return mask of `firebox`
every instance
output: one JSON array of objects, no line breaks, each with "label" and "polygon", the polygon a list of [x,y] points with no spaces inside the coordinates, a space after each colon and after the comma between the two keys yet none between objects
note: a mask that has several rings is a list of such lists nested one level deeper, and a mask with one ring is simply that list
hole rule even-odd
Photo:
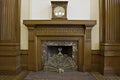
[{"label": "firebox", "polygon": [[72,46],[47,46],[47,59],[44,64],[44,71],[52,71],[61,72],[59,73],[66,71],[73,71],[77,70],[77,65],[74,60],[74,58],[72,54],[73,53],[72,50]]},{"label": "firebox", "polygon": [[77,65],[77,59],[78,49],[77,44],[78,46],[78,41],[74,40],[43,40],[42,42],[41,40],[42,46],[41,45],[42,50],[41,48],[42,52],[42,65],[44,69],[44,67],[46,62],[48,62],[51,57],[52,59],[54,55],[58,55],[59,51],[60,53],[59,49],[62,49],[61,52],[63,56],[66,56],[72,59],[75,65],[76,63]]},{"label": "firebox", "polygon": [[64,55],[66,55],[70,57],[72,57],[72,46],[47,46],[47,56],[48,58],[53,56],[54,55],[58,54],[59,52],[58,48],[59,50],[61,48],[62,49],[61,53]]}]

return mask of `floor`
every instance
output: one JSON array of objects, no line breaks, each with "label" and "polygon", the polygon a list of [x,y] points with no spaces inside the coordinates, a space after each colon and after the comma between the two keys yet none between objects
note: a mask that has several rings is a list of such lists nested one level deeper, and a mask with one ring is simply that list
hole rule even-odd
[{"label": "floor", "polygon": [[106,75],[104,76],[97,72],[91,72],[91,73],[96,79],[97,80],[120,80],[120,76],[114,75],[110,75],[112,74]]},{"label": "floor", "polygon": [[[24,80],[24,79],[27,75],[29,72],[28,71],[24,71],[19,74],[17,75],[0,75],[0,80]],[[91,72],[89,73],[97,79],[95,80],[120,80],[120,76],[114,75],[108,75],[104,76],[97,72]]]},{"label": "floor", "polygon": [[23,80],[29,72],[27,71],[23,71],[17,75],[8,75],[0,74],[0,80]]},{"label": "floor", "polygon": [[31,72],[26,76],[24,80],[96,80],[96,79],[91,73],[87,72],[72,71],[62,72],[53,72],[43,71],[40,71],[36,72]]}]

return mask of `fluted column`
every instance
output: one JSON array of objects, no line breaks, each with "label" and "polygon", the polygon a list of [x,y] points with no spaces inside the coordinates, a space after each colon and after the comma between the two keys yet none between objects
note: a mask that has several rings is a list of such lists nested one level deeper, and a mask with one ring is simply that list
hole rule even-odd
[{"label": "fluted column", "polygon": [[120,73],[120,68],[118,66],[120,65],[118,61],[120,60],[120,34],[119,36],[120,32],[120,0],[100,0],[100,44],[102,59],[102,68],[103,72],[101,73],[106,73],[113,72]]},{"label": "fluted column", "polygon": [[20,44],[20,0],[0,0],[0,66],[1,64],[0,69],[0,73],[3,72],[1,73],[5,73],[9,74],[7,73],[13,74],[17,73],[21,70],[20,57],[20,46],[19,48]]},{"label": "fluted column", "polygon": [[113,43],[120,42],[120,36],[119,35],[120,29],[119,25],[120,27],[120,21],[119,23],[120,19],[120,0],[101,0],[100,3],[100,20],[101,32],[102,30],[101,35],[102,36],[101,39],[102,39],[101,42],[109,43]]},{"label": "fluted column", "polygon": [[19,26],[18,13],[18,0],[11,0],[13,1],[9,0],[1,0],[2,5],[1,3],[1,11],[2,9],[1,13],[0,17],[1,15],[1,24],[0,29],[1,35],[0,33],[1,37],[0,35],[1,38],[0,38],[3,42],[3,40],[6,41],[4,40],[9,40],[13,42],[14,42],[19,39],[16,39],[20,37],[18,37],[19,35],[19,28],[20,24]]},{"label": "fluted column", "polygon": [[106,25],[105,23],[106,28],[105,33],[106,39],[105,37],[105,42],[109,43],[114,42],[120,42],[119,38],[118,34],[119,36],[118,31],[120,31],[119,25],[120,27],[120,21],[119,23],[120,19],[120,0],[105,0],[105,10],[106,8],[105,13],[105,19]]}]

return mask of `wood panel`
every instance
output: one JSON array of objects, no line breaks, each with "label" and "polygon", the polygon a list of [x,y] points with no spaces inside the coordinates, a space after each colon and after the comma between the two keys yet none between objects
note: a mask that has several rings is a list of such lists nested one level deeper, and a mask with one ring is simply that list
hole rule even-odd
[{"label": "wood panel", "polygon": [[0,0],[0,66],[1,64],[0,68],[0,72],[8,74],[8,73],[12,74],[16,74],[16,73],[20,72],[21,68],[20,57],[20,0]]},{"label": "wood panel", "polygon": [[96,23],[96,21],[94,20],[59,20],[61,21],[55,20],[24,20],[23,23],[24,24],[28,27],[30,27],[35,28],[32,26],[43,25],[41,26],[50,25],[48,26],[53,25],[51,26],[59,25],[63,25],[61,26],[68,25],[66,26],[71,25],[83,25],[85,27],[93,27]]},{"label": "wood panel", "polygon": [[101,36],[102,42],[111,43],[116,42],[114,43],[119,43],[120,42],[120,38],[119,34],[120,26],[119,28],[120,24],[119,22],[120,20],[120,14],[119,16],[120,12],[120,4],[119,0],[100,0],[100,16],[103,16],[101,17],[100,18],[100,29],[102,32],[101,31]]},{"label": "wood panel", "polygon": [[[1,33],[1,28],[2,20],[1,22],[2,19],[2,15],[1,17],[2,13],[1,15],[2,9],[2,0],[0,0],[0,35]],[[1,34],[0,36],[0,41],[1,39]]]},{"label": "wood panel", "polygon": [[104,62],[105,60],[104,73],[104,74],[113,73],[119,74],[120,72],[120,65],[119,60],[120,62],[120,56],[106,56]]},{"label": "wood panel", "polygon": [[[91,46],[90,48],[91,44],[91,28],[90,27],[86,27],[85,33],[84,44],[84,49],[85,47],[84,51],[84,55],[83,53],[84,57],[84,63],[85,67],[84,65],[84,72],[86,70],[87,71],[91,71],[91,63],[92,59],[91,50]],[[88,56],[89,56],[89,57],[88,58]]]},{"label": "wood panel", "polygon": [[92,71],[95,72],[100,72],[101,62],[101,58],[100,51],[98,50],[92,50],[92,61],[91,59],[92,63]]},{"label": "wood panel", "polygon": [[4,44],[6,43],[2,44],[4,43],[1,44],[0,42],[0,66],[1,64],[0,69],[0,73],[10,74],[8,73],[13,74],[18,74],[16,73],[20,72],[21,68],[20,59],[19,44],[13,44],[15,43],[11,44],[6,44],[8,43]]},{"label": "wood panel", "polygon": [[21,63],[22,69],[27,70],[28,70],[28,50],[21,50]]},{"label": "wood panel", "polygon": [[[120,58],[120,53],[119,55],[120,52],[116,52],[110,51],[105,52],[105,56],[103,58],[103,55],[101,55],[99,50],[92,50],[92,71],[96,72],[100,72],[106,74],[115,73],[119,75],[120,73],[120,67],[119,69],[120,62],[119,64]],[[102,68],[104,69],[101,69]]]},{"label": "wood panel", "polygon": [[19,11],[18,6],[18,0],[11,0],[13,1],[6,0],[2,0],[2,4],[1,19],[2,19],[1,22],[2,23],[1,26],[1,40],[9,40],[16,41],[16,39],[19,40],[16,38],[20,38],[16,36],[19,36],[19,25],[18,21],[19,23],[18,18],[18,9]]},{"label": "wood panel", "polygon": [[106,22],[105,24],[106,28],[105,26],[106,30],[105,33],[106,31],[105,35],[106,33],[105,37],[106,35],[106,40],[105,38],[106,42],[111,42],[109,43],[114,42],[120,42],[119,40],[118,31],[119,29],[120,31],[119,27],[120,25],[119,20],[120,22],[120,15],[119,17],[120,11],[120,5],[119,0],[105,0],[105,5],[106,11],[105,9],[105,14],[106,18],[105,16],[106,20],[105,18]]},{"label": "wood panel", "polygon": [[120,73],[120,67],[117,66],[120,66],[120,64],[113,64],[115,63],[119,63],[119,59],[117,58],[120,58],[120,35],[119,37],[120,31],[120,21],[119,23],[120,19],[120,0],[100,0],[100,17],[101,15],[100,20],[100,45],[101,57],[102,55],[101,60],[101,73],[105,74],[106,73]]},{"label": "wood panel", "polygon": [[110,42],[111,39],[111,42],[117,42],[115,41],[119,42],[118,38],[119,40],[119,35],[118,34],[120,29],[119,28],[119,24],[120,26],[119,21],[120,17],[119,19],[120,8],[119,10],[120,6],[119,0],[100,0],[100,16],[103,16],[101,17],[100,18],[100,31],[101,37],[99,37],[103,40],[101,40],[102,42],[107,41],[105,42]]}]

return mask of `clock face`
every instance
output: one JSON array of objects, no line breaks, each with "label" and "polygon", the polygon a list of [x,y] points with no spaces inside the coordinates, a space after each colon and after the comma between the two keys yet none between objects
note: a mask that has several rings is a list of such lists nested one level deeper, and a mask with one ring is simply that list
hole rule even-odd
[{"label": "clock face", "polygon": [[61,17],[65,15],[65,9],[63,8],[64,7],[58,6],[54,8],[54,15],[57,17]]}]

